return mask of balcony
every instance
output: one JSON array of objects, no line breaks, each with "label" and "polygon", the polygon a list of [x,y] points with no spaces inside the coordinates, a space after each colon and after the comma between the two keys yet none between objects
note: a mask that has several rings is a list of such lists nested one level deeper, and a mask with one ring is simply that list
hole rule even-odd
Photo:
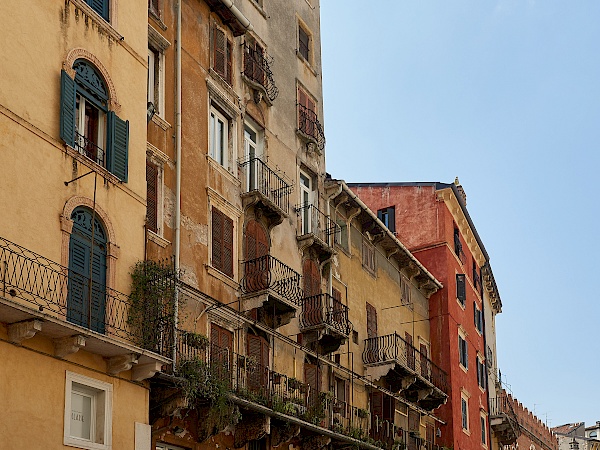
[{"label": "balcony", "polygon": [[243,276],[240,282],[243,304],[243,309],[247,311],[258,308],[259,312],[258,319],[275,329],[290,322],[295,315],[297,309],[301,304],[302,298],[301,275],[271,255],[266,255],[255,259],[243,262]]},{"label": "balcony", "polygon": [[95,143],[91,140],[82,135],[76,131],[74,143],[75,143],[75,149],[81,154],[85,156],[98,164],[103,167],[106,167],[105,155],[105,151],[101,148]]},{"label": "balcony", "polygon": [[244,192],[242,196],[244,209],[251,207],[260,210],[267,218],[271,225],[276,225],[281,223],[289,214],[289,195],[292,190],[292,186],[264,162],[258,158],[251,158],[240,163],[240,166],[245,176],[245,181]]},{"label": "balcony", "polygon": [[302,311],[300,317],[300,329],[303,334],[303,338],[307,345],[312,345],[320,354],[327,354],[336,351],[349,336],[352,326],[348,318],[348,307],[327,293],[304,298],[302,302]]},{"label": "balcony", "polygon": [[305,106],[298,103],[297,105],[298,113],[298,125],[297,134],[306,142],[308,149],[312,148],[320,154],[324,150],[325,144],[325,137],[323,128],[319,121],[315,112]]},{"label": "balcony", "polygon": [[425,355],[404,340],[397,333],[388,335],[365,339],[365,345],[363,355],[363,359],[366,369],[367,376],[372,376],[376,381],[385,376],[392,391],[399,392],[408,400],[417,404],[428,411],[435,409],[446,402],[448,389],[446,373],[437,366]]},{"label": "balcony", "polygon": [[133,368],[133,379],[140,380],[151,377],[170,361],[172,336],[172,303],[155,303],[144,311],[137,310],[138,316],[143,315],[143,323],[136,321],[130,313],[134,307],[132,301],[127,295],[93,281],[6,239],[0,238],[0,268],[1,274],[0,321],[7,324],[9,339],[14,343],[20,344],[37,335],[51,339],[54,346],[54,355],[63,358],[82,349],[103,356],[107,361],[107,373],[114,374]]},{"label": "balcony", "polygon": [[312,246],[321,262],[328,259],[335,253],[334,244],[335,238],[338,234],[339,226],[328,216],[319,210],[315,205],[309,204],[303,204],[295,208],[298,217],[297,232],[297,239],[302,250],[304,251]]},{"label": "balcony", "polygon": [[[259,364],[253,359],[206,342],[201,345],[186,332],[178,331],[177,366],[169,382],[155,378],[151,394],[152,423],[173,423],[189,432],[189,436],[198,443],[221,431],[208,420],[197,420],[201,417],[213,417],[208,413],[215,405],[213,386],[218,388],[226,403],[233,405],[241,411],[242,418],[234,427],[233,434],[236,448],[242,448],[250,441],[262,438],[269,421],[271,446],[278,446],[294,439],[302,442],[302,448],[312,448],[313,443],[325,439],[336,448],[351,446],[372,450],[381,449],[377,443],[368,443],[370,429],[374,428],[384,434],[382,422],[375,422],[372,426],[370,413],[337,399],[328,392],[323,392],[302,381]],[[198,383],[197,389],[184,387],[189,381]],[[186,392],[194,392],[193,396],[186,397]],[[174,417],[170,422],[163,415]],[[391,450],[391,446],[384,447]]]},{"label": "balcony", "polygon": [[520,435],[520,428],[516,414],[509,399],[504,395],[498,397],[489,399],[490,405],[489,417],[490,424],[501,445],[513,445],[517,440]]},{"label": "balcony", "polygon": [[280,91],[275,84],[271,67],[273,60],[262,48],[248,45],[248,43],[244,43],[244,68],[243,75],[247,83],[253,88],[261,93],[270,105],[277,97]]}]

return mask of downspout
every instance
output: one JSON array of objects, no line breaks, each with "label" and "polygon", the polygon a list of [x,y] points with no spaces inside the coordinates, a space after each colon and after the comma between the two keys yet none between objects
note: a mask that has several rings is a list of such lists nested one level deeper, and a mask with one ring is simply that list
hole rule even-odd
[{"label": "downspout", "polygon": [[[182,9],[181,0],[177,0],[176,51],[176,110],[175,114],[176,130],[175,137],[176,157],[175,166],[176,164],[175,221],[175,231],[174,262],[175,276],[179,278],[180,256],[180,246],[181,186],[181,114],[182,108],[181,101],[182,97],[181,66],[181,54],[182,50],[181,41],[182,15]],[[175,369],[177,361],[177,337],[179,306],[179,294],[178,283],[176,283],[174,305],[173,354],[172,352],[173,368]]]},{"label": "downspout", "polygon": [[253,27],[249,20],[244,16],[238,8],[234,5],[232,0],[220,0],[231,12],[236,18],[241,25],[248,31],[252,31]]},{"label": "downspout", "polygon": [[[485,300],[483,293],[483,276],[480,269],[480,282],[482,285],[481,287],[482,309],[483,333],[484,353],[486,363],[485,374],[487,409],[487,427],[488,447],[493,450],[493,446],[491,429],[490,418],[490,398],[489,381],[487,365],[488,365],[487,356],[487,341],[486,337],[487,331],[485,316],[486,309]],[[486,267],[490,261],[486,261]]]}]

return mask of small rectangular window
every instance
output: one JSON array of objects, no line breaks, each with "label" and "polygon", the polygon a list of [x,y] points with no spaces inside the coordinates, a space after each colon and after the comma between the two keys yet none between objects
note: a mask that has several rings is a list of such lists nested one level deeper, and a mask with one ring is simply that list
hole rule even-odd
[{"label": "small rectangular window", "polygon": [[370,272],[374,274],[376,269],[375,264],[375,250],[373,246],[365,240],[363,238],[362,251],[362,262],[363,266]]},{"label": "small rectangular window", "polygon": [[309,48],[310,42],[309,33],[301,26],[299,26],[299,40],[298,44],[299,46],[298,50],[300,55],[309,63],[309,58],[310,54],[309,52],[310,46]]},{"label": "small rectangular window", "polygon": [[463,430],[467,431],[469,430],[468,423],[468,404],[467,400],[463,397],[461,397],[461,406],[462,426]]},{"label": "small rectangular window", "polygon": [[465,275],[463,274],[456,274],[456,296],[459,301],[464,308],[466,301],[466,282]]},{"label": "small rectangular window", "polygon": [[485,389],[486,385],[486,367],[484,361],[480,358],[478,356],[477,361],[477,367],[478,385],[483,389]]},{"label": "small rectangular window", "polygon": [[383,223],[390,231],[395,232],[395,206],[390,207],[381,209],[377,211],[378,217]]},{"label": "small rectangular window", "polygon": [[459,348],[459,361],[462,366],[466,369],[468,369],[468,345],[466,340],[460,333],[458,338]]},{"label": "small rectangular window", "polygon": [[229,139],[229,120],[215,108],[211,107],[209,125],[209,153],[210,157],[226,168],[228,167]]},{"label": "small rectangular window", "polygon": [[486,429],[486,420],[484,416],[483,415],[480,417],[481,429],[481,442],[484,446],[485,445],[487,444]]},{"label": "small rectangular window", "polygon": [[232,58],[233,46],[231,41],[227,39],[225,31],[214,25],[213,32],[213,63],[212,67],[214,71],[224,79],[228,84],[232,85]]}]

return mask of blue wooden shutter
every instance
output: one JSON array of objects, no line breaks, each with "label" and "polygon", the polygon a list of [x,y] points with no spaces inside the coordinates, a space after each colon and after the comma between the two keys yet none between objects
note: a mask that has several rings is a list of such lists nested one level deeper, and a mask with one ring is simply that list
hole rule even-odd
[{"label": "blue wooden shutter", "polygon": [[106,257],[104,253],[101,253],[99,246],[95,245],[92,263],[92,297],[90,305],[91,309],[91,323],[89,324],[89,328],[96,332],[103,333],[105,332],[105,318],[106,288],[105,284],[106,280]]},{"label": "blue wooden shutter", "polygon": [[108,114],[108,163],[107,169],[121,180],[127,183],[128,175],[128,153],[129,131],[129,121],[124,121],[117,116],[111,110]]},{"label": "blue wooden shutter", "polygon": [[76,89],[74,80],[63,70],[61,70],[61,98],[60,121],[60,136],[67,145],[74,147],[76,103]]},{"label": "blue wooden shutter", "polygon": [[68,321],[77,325],[86,326],[88,313],[87,308],[90,250],[89,245],[74,236],[70,238],[69,253],[69,268],[68,285],[67,318]]},{"label": "blue wooden shutter", "polygon": [[86,0],[87,3],[100,15],[101,15],[104,20],[109,21],[109,0]]}]

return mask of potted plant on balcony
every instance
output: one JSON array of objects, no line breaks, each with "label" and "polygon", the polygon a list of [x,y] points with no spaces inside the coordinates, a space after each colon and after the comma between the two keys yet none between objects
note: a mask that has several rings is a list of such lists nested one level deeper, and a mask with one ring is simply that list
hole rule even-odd
[{"label": "potted plant on balcony", "polygon": [[287,385],[288,389],[293,390],[299,389],[302,385],[302,382],[299,380],[293,377],[287,379]]},{"label": "potted plant on balcony", "polygon": [[363,408],[359,408],[357,411],[357,414],[358,418],[362,419],[366,419],[368,416],[368,410],[367,410]]}]

